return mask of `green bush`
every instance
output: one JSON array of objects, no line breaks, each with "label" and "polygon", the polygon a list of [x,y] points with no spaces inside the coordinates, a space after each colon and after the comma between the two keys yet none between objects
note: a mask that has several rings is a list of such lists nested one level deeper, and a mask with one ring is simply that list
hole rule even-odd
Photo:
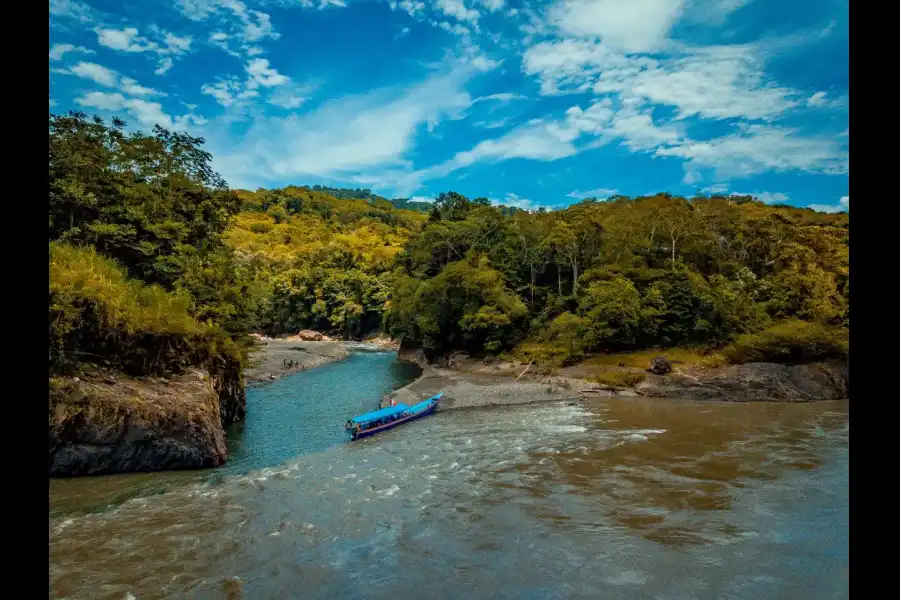
[{"label": "green bush", "polygon": [[849,355],[849,332],[845,327],[828,326],[818,323],[795,320],[789,320],[757,333],[739,336],[734,343],[724,348],[722,352],[727,360],[733,364],[753,362],[770,362],[798,364],[829,359],[847,359]]}]

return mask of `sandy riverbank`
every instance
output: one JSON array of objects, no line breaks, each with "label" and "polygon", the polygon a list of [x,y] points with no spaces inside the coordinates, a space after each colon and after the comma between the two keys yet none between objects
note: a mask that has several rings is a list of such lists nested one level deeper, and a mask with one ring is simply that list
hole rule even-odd
[{"label": "sandy riverbank", "polygon": [[257,347],[251,352],[250,365],[245,371],[245,376],[248,383],[260,382],[278,379],[291,374],[347,358],[349,354],[348,346],[343,342],[329,341],[317,341],[313,342],[265,338],[259,338]]}]

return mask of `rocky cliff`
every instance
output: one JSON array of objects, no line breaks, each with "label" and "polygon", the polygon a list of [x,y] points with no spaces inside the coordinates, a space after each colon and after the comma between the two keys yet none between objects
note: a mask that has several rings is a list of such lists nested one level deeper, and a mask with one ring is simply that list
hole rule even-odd
[{"label": "rocky cliff", "polygon": [[237,365],[222,364],[205,369],[195,369],[171,378],[146,378],[136,379],[114,374],[96,372],[79,378],[51,378],[49,402],[49,475],[66,476],[215,467],[227,462],[227,453],[223,427],[244,418],[246,408],[243,382]]},{"label": "rocky cliff", "polygon": [[833,363],[829,362],[797,365],[766,363],[751,363],[721,367],[712,369],[688,368],[663,375],[652,374],[634,388],[638,394],[654,397],[733,401],[805,401],[849,399],[849,369],[847,363]]}]

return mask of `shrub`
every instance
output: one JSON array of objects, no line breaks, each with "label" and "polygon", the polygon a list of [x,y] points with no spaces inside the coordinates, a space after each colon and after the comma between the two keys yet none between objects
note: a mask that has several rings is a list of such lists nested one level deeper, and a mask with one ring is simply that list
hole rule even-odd
[{"label": "shrub", "polygon": [[770,362],[798,364],[828,359],[847,359],[849,355],[849,331],[842,327],[828,326],[818,323],[795,320],[789,320],[757,333],[739,336],[735,342],[722,350],[729,363],[736,364],[751,362]]}]

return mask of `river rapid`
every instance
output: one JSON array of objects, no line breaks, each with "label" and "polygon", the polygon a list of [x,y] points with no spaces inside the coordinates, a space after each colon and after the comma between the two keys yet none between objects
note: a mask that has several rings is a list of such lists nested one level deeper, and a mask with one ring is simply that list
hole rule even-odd
[{"label": "river rapid", "polygon": [[849,417],[846,403],[728,404],[634,398],[445,411],[374,437],[350,443],[342,427],[348,416],[374,409],[383,394],[416,376],[416,368],[386,352],[354,354],[348,359],[248,390],[248,421],[229,433],[229,464],[219,470],[56,480],[50,482],[50,596],[54,598],[193,598],[404,599],[408,598],[487,599],[625,598],[694,599],[843,599],[849,596]]}]

